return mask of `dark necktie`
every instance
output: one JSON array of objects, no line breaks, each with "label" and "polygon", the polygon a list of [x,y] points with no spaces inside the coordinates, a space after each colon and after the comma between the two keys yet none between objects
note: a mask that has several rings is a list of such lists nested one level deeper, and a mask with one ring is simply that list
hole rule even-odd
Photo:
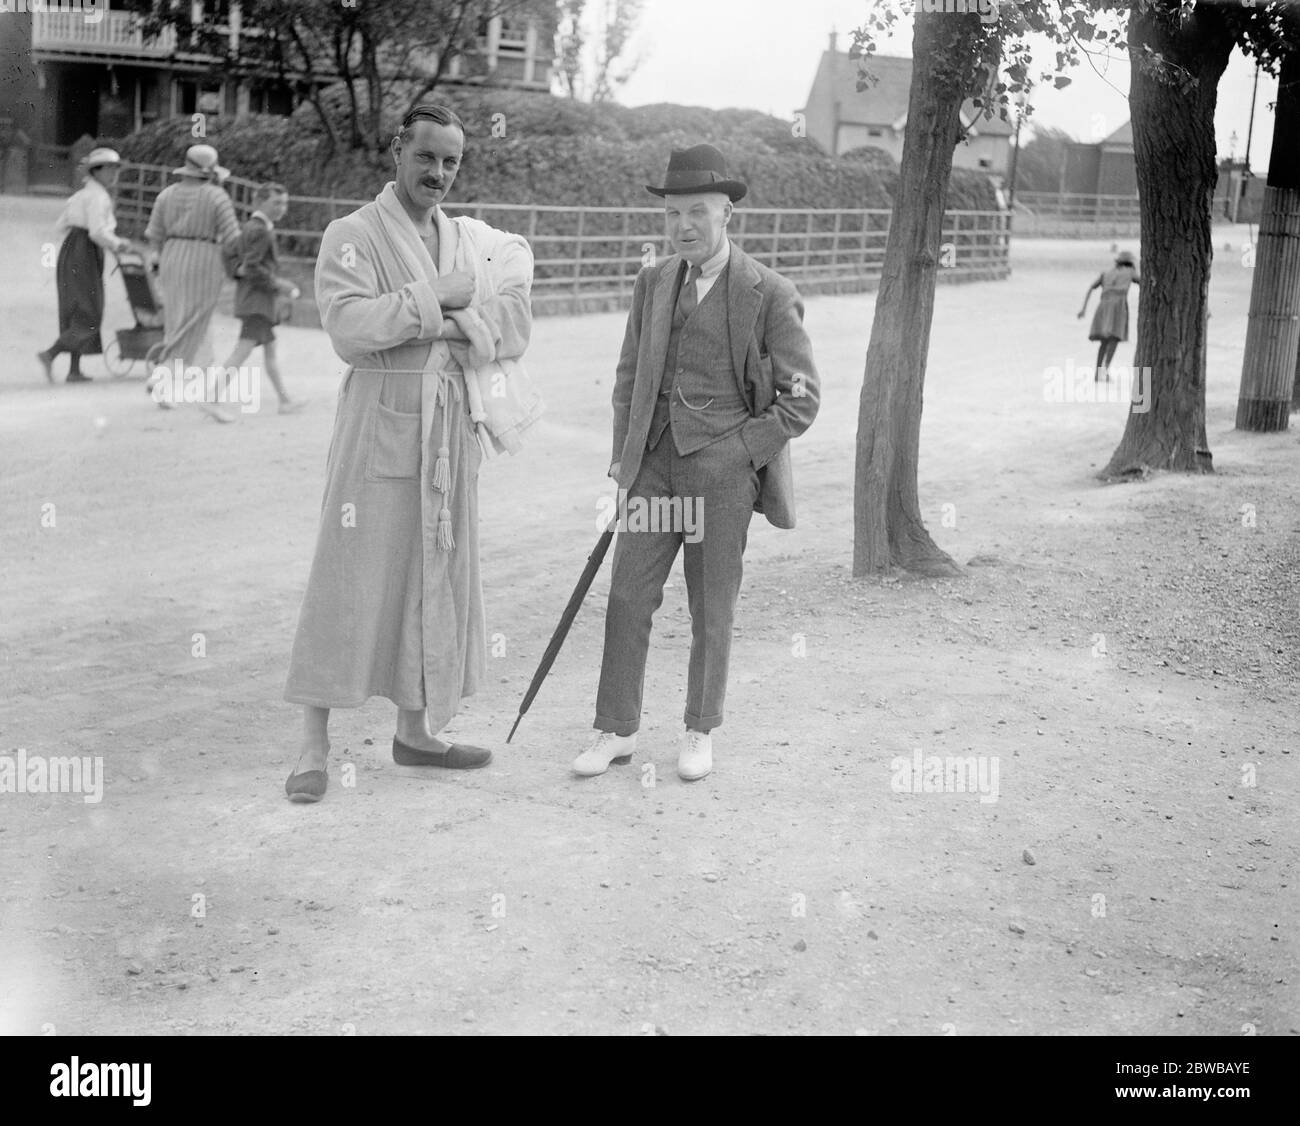
[{"label": "dark necktie", "polygon": [[701,275],[701,268],[697,265],[690,265],[679,298],[679,304],[683,317],[688,317],[698,304],[696,282]]}]

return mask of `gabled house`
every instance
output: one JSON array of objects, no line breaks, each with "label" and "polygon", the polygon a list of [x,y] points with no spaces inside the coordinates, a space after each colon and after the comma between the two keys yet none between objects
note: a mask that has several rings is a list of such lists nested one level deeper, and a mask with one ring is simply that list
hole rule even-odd
[{"label": "gabled house", "polygon": [[1061,191],[1067,194],[1137,196],[1137,186],[1131,122],[1125,122],[1122,126],[1100,141],[1091,143],[1071,142],[1066,146],[1064,166],[1062,170]]},{"label": "gabled house", "polygon": [[[804,110],[807,133],[835,157],[862,146],[873,146],[889,152],[897,161],[901,157],[912,75],[912,59],[873,55],[864,67],[880,81],[863,91],[857,90],[858,76],[863,64],[837,48],[837,36],[831,32],[829,48],[822,54]],[[953,166],[983,170],[996,177],[1006,177],[1010,158],[1012,126],[999,118],[986,119],[970,100],[961,109],[961,118],[967,129],[966,141],[956,146]]]}]

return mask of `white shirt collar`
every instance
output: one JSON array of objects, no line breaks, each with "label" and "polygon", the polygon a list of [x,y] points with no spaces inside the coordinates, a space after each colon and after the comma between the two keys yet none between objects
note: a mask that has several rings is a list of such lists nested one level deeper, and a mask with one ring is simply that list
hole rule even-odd
[{"label": "white shirt collar", "polygon": [[274,229],[274,224],[265,213],[259,210],[255,210],[249,218],[259,218],[266,223],[267,227],[272,230]]},{"label": "white shirt collar", "polygon": [[711,279],[720,273],[729,260],[730,248],[730,239],[724,234],[721,247],[718,252],[701,264],[700,275],[702,279]]}]

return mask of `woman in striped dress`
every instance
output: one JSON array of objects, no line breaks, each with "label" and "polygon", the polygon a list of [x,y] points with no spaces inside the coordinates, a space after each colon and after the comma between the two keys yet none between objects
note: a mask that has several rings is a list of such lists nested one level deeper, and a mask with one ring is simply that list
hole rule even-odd
[{"label": "woman in striped dress", "polygon": [[[185,164],[173,172],[182,179],[158,193],[145,235],[159,259],[159,273],[164,305],[164,342],[156,364],[174,373],[178,364],[182,378],[187,367],[207,367],[213,360],[209,326],[225,279],[222,246],[239,235],[240,229],[230,198],[215,182],[225,170],[219,166],[217,150],[203,143],[187,149]],[[152,375],[147,387],[160,407],[171,407],[172,384]]]},{"label": "woman in striped dress", "polygon": [[1116,257],[1114,267],[1105,271],[1094,281],[1085,294],[1085,300],[1078,314],[1080,320],[1085,314],[1092,289],[1100,288],[1102,292],[1090,329],[1089,340],[1099,342],[1094,381],[1109,381],[1109,368],[1119,342],[1128,340],[1129,313],[1127,303],[1127,292],[1130,284],[1140,284],[1135,259],[1129,251],[1122,251]]}]

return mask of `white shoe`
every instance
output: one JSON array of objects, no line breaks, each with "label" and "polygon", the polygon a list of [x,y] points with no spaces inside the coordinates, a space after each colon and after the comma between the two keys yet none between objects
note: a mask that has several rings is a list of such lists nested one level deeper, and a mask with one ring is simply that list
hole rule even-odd
[{"label": "white shoe", "polygon": [[693,781],[705,778],[712,770],[712,746],[710,734],[687,729],[684,735],[681,750],[679,754],[677,769],[680,778],[686,781]]},{"label": "white shoe", "polygon": [[585,777],[595,776],[605,773],[611,763],[628,763],[635,749],[636,735],[622,736],[607,732],[599,732],[589,747],[576,758],[571,766],[577,775]]}]

